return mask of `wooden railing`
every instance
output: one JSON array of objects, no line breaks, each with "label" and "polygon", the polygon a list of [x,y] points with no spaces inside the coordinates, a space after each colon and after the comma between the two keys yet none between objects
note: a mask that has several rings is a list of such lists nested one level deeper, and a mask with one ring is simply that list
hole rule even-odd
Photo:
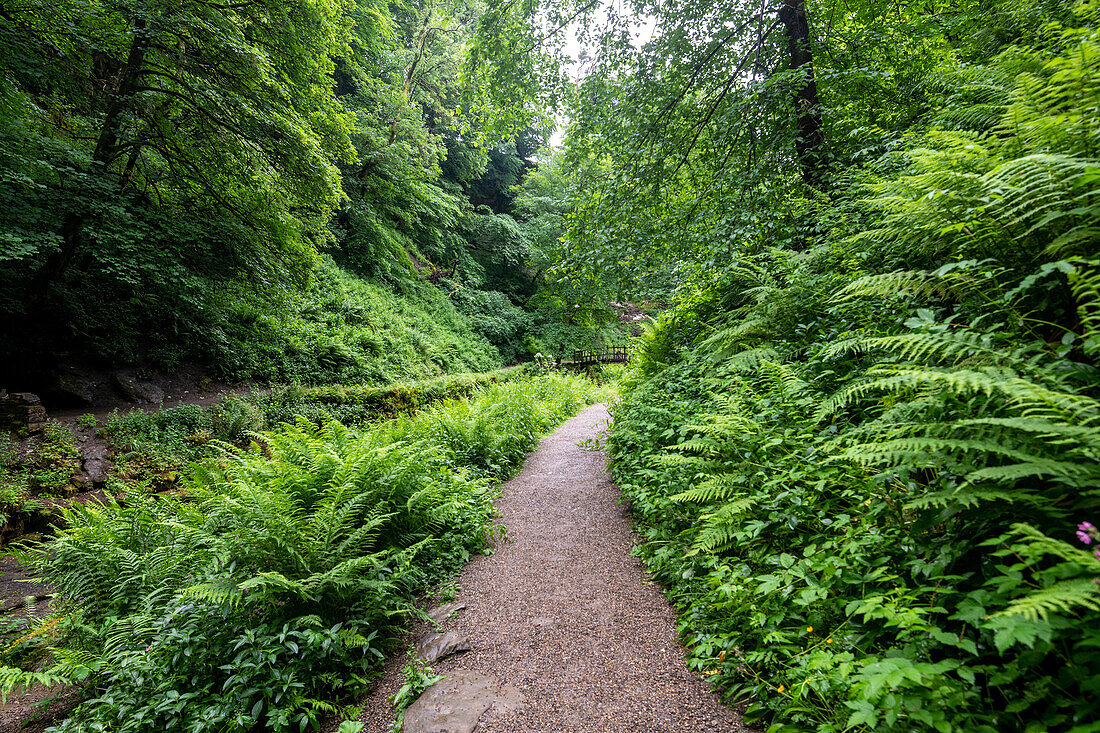
[{"label": "wooden railing", "polygon": [[564,363],[570,366],[576,366],[580,367],[603,363],[624,363],[628,360],[627,347],[611,347],[601,351],[587,350],[574,350],[572,360]]}]

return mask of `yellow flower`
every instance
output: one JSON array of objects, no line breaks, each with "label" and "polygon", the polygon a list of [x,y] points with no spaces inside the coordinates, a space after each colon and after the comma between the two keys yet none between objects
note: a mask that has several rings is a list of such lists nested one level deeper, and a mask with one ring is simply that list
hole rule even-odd
[{"label": "yellow flower", "polygon": [[711,675],[718,674],[719,670],[713,669],[715,670],[707,670],[703,673],[708,676]]},{"label": "yellow flower", "polygon": [[832,638],[828,638],[826,641],[827,644],[831,644],[833,640]]},{"label": "yellow flower", "polygon": [[808,626],[806,630],[808,631],[806,632],[812,633],[814,629],[812,626]]},{"label": "yellow flower", "polygon": [[778,694],[779,693],[783,693],[785,689],[786,689],[784,685],[780,685],[777,689]]}]

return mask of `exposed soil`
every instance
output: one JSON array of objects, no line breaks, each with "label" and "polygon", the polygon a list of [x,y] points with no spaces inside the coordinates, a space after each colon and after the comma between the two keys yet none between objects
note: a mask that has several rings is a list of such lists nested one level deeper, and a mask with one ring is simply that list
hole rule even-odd
[{"label": "exposed soil", "polygon": [[[74,687],[55,688],[47,689],[37,685],[28,690],[16,689],[0,707],[0,733],[14,733],[18,731],[38,732],[59,723],[79,700],[79,689]],[[33,599],[30,603],[35,617],[44,617],[48,612],[53,590],[48,586],[34,581],[32,575],[12,556],[0,556],[0,624],[26,617],[26,605],[23,599]]]},{"label": "exposed soil", "polygon": [[[738,713],[722,704],[705,682],[688,670],[676,635],[674,610],[630,551],[636,540],[601,452],[586,449],[608,420],[606,405],[594,405],[558,429],[528,459],[520,476],[505,484],[498,506],[509,541],[497,543],[495,554],[476,558],[460,573],[458,599],[468,606],[443,624],[468,638],[472,650],[433,664],[436,674],[468,670],[488,675],[520,691],[525,701],[517,710],[493,705],[481,718],[475,730],[498,733],[516,731],[747,731]],[[401,685],[406,654],[389,659],[386,671],[362,703],[365,730],[374,733],[388,731],[394,717],[389,699]],[[434,629],[426,622],[414,631],[414,636]]]},{"label": "exposed soil", "polygon": [[45,603],[47,597],[52,593],[52,589],[46,585],[38,582],[34,582],[32,574],[22,567],[14,557],[8,556],[0,556],[0,612],[4,621],[16,617],[24,617],[22,600],[27,597],[35,597],[41,604]]},{"label": "exposed soil", "polygon": [[0,706],[0,733],[38,733],[63,722],[73,708],[80,702],[81,688],[73,687],[53,688],[47,689],[37,685],[25,692],[18,690],[8,697],[7,702]]}]

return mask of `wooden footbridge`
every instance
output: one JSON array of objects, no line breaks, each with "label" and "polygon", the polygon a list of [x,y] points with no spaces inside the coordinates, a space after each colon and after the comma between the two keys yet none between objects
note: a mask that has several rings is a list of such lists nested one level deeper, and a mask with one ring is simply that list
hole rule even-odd
[{"label": "wooden footbridge", "polygon": [[608,363],[626,363],[628,359],[627,347],[610,347],[603,350],[573,350],[572,359],[555,360],[544,356],[540,353],[535,355],[535,362],[543,369],[565,368],[574,367],[579,368]]},{"label": "wooden footbridge", "polygon": [[560,366],[567,366],[582,367],[607,363],[626,363],[628,359],[627,347],[610,347],[604,350],[574,350],[571,360],[561,361]]}]

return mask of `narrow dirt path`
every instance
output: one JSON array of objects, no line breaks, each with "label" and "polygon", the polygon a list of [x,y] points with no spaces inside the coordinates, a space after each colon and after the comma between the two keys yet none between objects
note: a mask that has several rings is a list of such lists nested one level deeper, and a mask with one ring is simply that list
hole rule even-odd
[{"label": "narrow dirt path", "polygon": [[[739,714],[726,707],[685,665],[675,631],[675,615],[659,588],[649,580],[639,560],[629,555],[635,538],[601,452],[583,449],[577,444],[605,429],[608,415],[605,405],[593,405],[559,428],[529,457],[521,474],[504,485],[498,507],[510,541],[498,544],[494,555],[475,558],[460,574],[457,599],[467,606],[442,626],[467,637],[471,650],[431,665],[436,673],[453,675],[465,671],[492,676],[509,694],[511,705],[494,704],[479,718],[476,731],[624,731],[744,731]],[[365,730],[381,733],[392,718],[386,699],[402,681],[394,670],[406,664],[403,658],[395,661],[364,706]],[[416,730],[466,730],[470,728],[427,726]],[[515,706],[516,691],[523,701]]]}]

